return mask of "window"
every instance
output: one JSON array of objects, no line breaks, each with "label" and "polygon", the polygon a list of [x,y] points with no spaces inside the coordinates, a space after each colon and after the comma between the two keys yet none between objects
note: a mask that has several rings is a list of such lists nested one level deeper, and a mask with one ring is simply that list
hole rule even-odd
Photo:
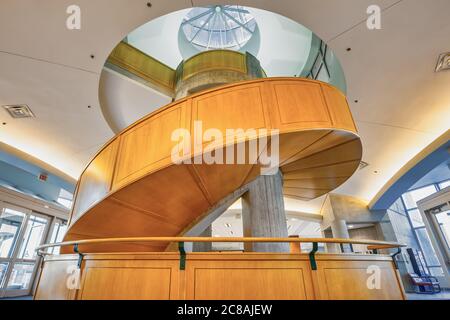
[{"label": "window", "polygon": [[8,267],[8,263],[4,262],[3,262],[1,263],[0,264],[0,287],[2,287],[3,283],[6,273]]},{"label": "window", "polygon": [[0,212],[0,296],[5,297],[29,294],[36,272],[37,255],[35,249],[45,241],[48,231],[48,225],[50,217],[32,211],[28,209],[2,203],[3,207]]},{"label": "window", "polygon": [[73,194],[64,189],[61,188],[60,191],[59,198],[58,196],[57,202],[62,205],[69,209],[72,207],[73,201]]},{"label": "window", "polygon": [[24,234],[23,239],[18,257],[21,259],[36,259],[36,253],[35,249],[42,243],[44,234],[46,230],[47,219],[42,218],[32,215],[31,215],[27,223],[27,227]]},{"label": "window", "polygon": [[307,78],[318,80],[325,82],[329,82],[331,77],[328,65],[326,59],[329,49],[328,51],[328,46],[322,41],[321,40],[318,53],[315,59],[314,63],[310,72],[307,76]]},{"label": "window", "polygon": [[433,185],[418,189],[408,192],[403,195],[403,200],[405,201],[406,209],[418,208],[417,207],[417,202],[429,196],[436,192],[436,187]]},{"label": "window", "polygon": [[31,282],[35,264],[33,263],[18,263],[15,264],[8,283],[7,289],[14,290],[21,290],[28,289]]},{"label": "window", "polygon": [[422,256],[425,263],[424,265],[433,276],[441,276],[443,273],[441,266],[428,234],[420,212],[417,207],[417,202],[435,193],[440,189],[440,185],[434,184],[410,191],[402,195],[403,204],[407,213],[409,221],[418,241],[419,247],[419,253]]},{"label": "window", "polygon": [[449,186],[450,186],[450,180],[447,180],[447,181],[440,183],[439,186],[440,189],[444,189]]},{"label": "window", "polygon": [[17,240],[19,236],[19,232],[24,221],[25,217],[24,213],[7,208],[4,208],[0,216],[0,258],[9,258],[12,256]]},{"label": "window", "polygon": [[414,228],[423,227],[425,226],[423,222],[422,217],[419,210],[418,209],[414,209],[407,212],[410,218],[412,224]]},{"label": "window", "polygon": [[436,219],[439,225],[440,230],[443,237],[447,246],[447,249],[450,250],[450,211],[445,211],[447,212],[443,212],[436,214],[435,215]]},{"label": "window", "polygon": [[252,37],[256,30],[257,26],[255,19],[244,7],[233,5],[217,5],[215,6],[199,7],[191,10],[184,19],[181,26],[182,30],[188,41],[197,49],[201,51],[217,49],[240,50]]},{"label": "window", "polygon": [[[54,225],[50,239],[50,243],[58,243],[63,241],[63,238],[67,230],[67,223],[64,221],[57,219],[54,224]],[[60,247],[53,247],[47,249],[49,254],[59,254],[60,250]]]},{"label": "window", "polygon": [[431,243],[431,241],[425,228],[424,227],[422,228],[416,229],[416,234],[425,257],[426,264],[429,266],[440,266],[440,263],[438,259],[435,251]]}]

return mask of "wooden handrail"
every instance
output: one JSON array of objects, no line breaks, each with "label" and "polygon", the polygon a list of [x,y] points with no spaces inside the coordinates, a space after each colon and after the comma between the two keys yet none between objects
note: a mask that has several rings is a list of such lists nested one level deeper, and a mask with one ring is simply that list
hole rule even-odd
[{"label": "wooden handrail", "polygon": [[258,237],[178,237],[133,237],[129,238],[112,238],[92,239],[71,241],[41,245],[35,250],[39,252],[44,249],[53,247],[57,247],[105,243],[155,242],[218,242],[267,243],[326,243],[349,244],[360,244],[372,246],[374,248],[397,248],[404,247],[407,245],[391,242],[368,240],[349,239],[329,238],[280,238]]},{"label": "wooden handrail", "polygon": [[398,246],[396,246],[389,244],[386,244],[382,245],[369,245],[367,248],[367,250],[378,250],[387,249],[398,248]]}]

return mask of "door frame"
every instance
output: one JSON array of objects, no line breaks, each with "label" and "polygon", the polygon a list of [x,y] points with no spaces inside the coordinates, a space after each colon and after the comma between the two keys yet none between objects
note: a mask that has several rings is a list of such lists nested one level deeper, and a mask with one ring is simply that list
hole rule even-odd
[{"label": "door frame", "polygon": [[[23,240],[30,217],[35,216],[41,218],[48,220],[47,221],[40,244],[43,244],[47,239],[50,228],[53,221],[52,217],[44,214],[35,212],[32,210],[19,206],[3,202],[0,202],[0,210],[2,211],[6,208],[21,212],[25,214],[25,217],[19,230],[16,243],[14,245],[13,252],[9,258],[0,258],[0,262],[7,262],[8,266],[4,277],[3,284],[0,284],[0,298],[6,298],[30,295],[32,291],[37,271],[40,264],[40,259],[37,255],[35,259],[26,259],[18,258],[18,255],[22,246]],[[7,288],[15,263],[33,263],[34,266],[29,285],[27,289],[9,289]]]},{"label": "door frame", "polygon": [[432,245],[435,251],[444,273],[444,277],[438,277],[443,287],[450,288],[450,251],[443,236],[435,214],[441,212],[450,210],[450,186],[432,195],[421,200],[417,203],[419,211],[421,215],[430,239]]}]

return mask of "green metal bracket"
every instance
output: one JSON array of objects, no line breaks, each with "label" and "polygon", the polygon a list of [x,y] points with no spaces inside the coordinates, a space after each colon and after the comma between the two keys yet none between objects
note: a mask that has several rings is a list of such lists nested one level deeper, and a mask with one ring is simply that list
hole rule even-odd
[{"label": "green metal bracket", "polygon": [[185,270],[186,266],[186,254],[184,246],[184,242],[179,242],[178,245],[180,256],[180,270]]},{"label": "green metal bracket", "polygon": [[75,244],[74,247],[73,251],[79,255],[78,262],[77,267],[78,265],[78,269],[81,269],[82,262],[84,257],[84,255],[79,252],[78,244]]},{"label": "green metal bracket", "polygon": [[309,254],[310,263],[312,271],[313,270],[317,270],[317,265],[315,257],[315,255],[318,250],[318,244],[317,242],[313,242],[313,248],[311,252]]}]

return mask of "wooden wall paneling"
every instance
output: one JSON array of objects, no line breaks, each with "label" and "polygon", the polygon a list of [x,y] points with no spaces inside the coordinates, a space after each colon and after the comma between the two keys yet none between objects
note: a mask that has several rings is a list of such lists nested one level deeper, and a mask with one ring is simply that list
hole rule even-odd
[{"label": "wooden wall paneling", "polygon": [[[397,276],[392,261],[331,261],[319,260],[317,264],[318,265],[317,276],[319,291],[317,296],[324,300],[403,300],[403,295],[402,290]],[[369,289],[367,285],[368,278],[372,275],[367,272],[368,266],[377,266],[380,270],[380,289]]]},{"label": "wooden wall paneling", "polygon": [[328,84],[322,83],[321,85],[331,118],[335,127],[351,131],[356,131],[356,126],[348,105],[347,99],[343,93]]},{"label": "wooden wall paneling", "polygon": [[274,106],[275,116],[272,120],[274,127],[285,130],[303,128],[327,128],[332,127],[331,119],[327,107],[319,82],[300,81],[296,82],[279,80],[271,82],[274,96],[276,103]]},{"label": "wooden wall paneling", "polygon": [[339,177],[349,177],[353,174],[360,163],[360,160],[354,160],[350,161],[323,167],[311,168],[307,168],[294,171],[285,172],[284,175],[285,180],[307,179],[318,178],[331,178],[336,177],[336,174],[339,173]]},{"label": "wooden wall paneling", "polygon": [[[67,273],[67,266],[77,264],[77,255],[71,255],[46,259],[36,295],[36,299],[182,299],[230,300],[251,299],[259,300],[272,299],[291,299],[295,300],[314,299],[328,300],[333,299],[400,300],[405,298],[400,281],[391,258],[387,256],[368,255],[316,254],[318,270],[312,271],[307,254],[278,254],[272,253],[260,254],[238,253],[191,253],[187,255],[186,271],[179,270],[179,255],[171,253],[107,253],[105,254],[87,254],[83,260],[81,286],[77,293],[66,289]],[[371,274],[366,271],[371,265],[380,269],[380,289],[367,287],[367,283]]]},{"label": "wooden wall paneling", "polygon": [[295,132],[284,134],[279,137],[280,163],[283,166],[298,159],[293,157],[304,150],[309,148],[331,132],[330,130],[304,130],[306,131]]},{"label": "wooden wall paneling", "polygon": [[171,157],[173,148],[176,144],[171,139],[173,131],[180,128],[185,128],[186,118],[188,115],[188,107],[186,101],[182,102],[153,116],[131,128],[121,134],[121,140],[113,189],[116,189],[133,181],[140,177],[164,166],[170,165],[172,161]]},{"label": "wooden wall paneling", "polygon": [[119,191],[114,194],[113,198],[134,208],[153,213],[157,217],[161,217],[161,220],[167,221],[176,226],[183,227],[188,224],[200,214],[208,209],[210,205],[197,181],[192,175],[187,165],[174,165],[158,171]]},{"label": "wooden wall paneling", "polygon": [[[205,163],[201,164],[192,164],[193,172],[198,178],[200,183],[204,188],[208,194],[212,204],[214,204],[218,202],[226,196],[260,175],[260,171],[253,171],[256,167],[259,169],[258,163],[253,164],[249,162],[251,145],[256,146],[257,152],[255,159],[257,160],[261,151],[257,138],[256,140],[242,142],[231,145],[224,148],[218,148],[223,156],[223,164],[209,164]],[[242,152],[245,157],[245,164],[239,164],[238,153]],[[228,148],[233,150],[233,157],[231,160],[227,158]],[[227,160],[231,161],[231,164],[226,164]]]},{"label": "wooden wall paneling", "polygon": [[132,260],[87,260],[85,263],[82,285],[79,295],[79,300],[169,300],[178,298],[178,271],[179,265],[178,261],[156,260],[142,260],[134,259]]},{"label": "wooden wall paneling", "polygon": [[285,166],[283,166],[283,172],[287,172],[294,171],[302,169],[311,168],[323,167],[349,161],[356,160],[360,160],[362,156],[361,141],[358,139],[353,139],[353,140],[345,142],[341,144],[311,155],[307,157],[300,159]]},{"label": "wooden wall paneling", "polygon": [[329,192],[331,190],[329,189],[319,189],[299,188],[295,188],[283,187],[283,192],[286,197],[288,197],[295,198],[301,200],[306,200],[306,201],[314,199],[323,195]]},{"label": "wooden wall paneling", "polygon": [[302,179],[294,179],[296,180],[288,179],[284,179],[283,185],[287,188],[299,188],[322,189],[334,189],[338,185],[340,185],[346,181],[349,177],[334,177],[330,178],[324,178]]},{"label": "wooden wall paneling", "polygon": [[227,129],[257,129],[269,127],[268,122],[265,116],[261,91],[262,86],[258,84],[245,85],[237,86],[225,89],[219,92],[209,93],[192,98],[193,104],[192,103],[193,113],[192,121],[202,120],[204,131],[210,128],[217,128],[224,134]]},{"label": "wooden wall paneling", "polygon": [[72,216],[72,221],[75,220],[90,207],[103,198],[110,192],[111,188],[112,178],[116,160],[118,147],[118,139],[114,140],[101,151],[93,160],[85,170],[80,180],[77,190],[76,201],[74,204]]},{"label": "wooden wall paneling", "polygon": [[186,299],[203,300],[240,300],[244,299],[255,300],[277,300],[287,299],[300,300],[313,299],[314,297],[308,261],[291,261],[279,260],[265,261],[263,259],[256,261],[213,261],[196,261],[188,260],[186,274],[187,278]]},{"label": "wooden wall paneling", "polygon": [[34,300],[75,300],[76,296],[76,290],[69,290],[66,285],[67,279],[67,269],[71,266],[76,266],[78,261],[78,256],[66,256],[57,260],[49,260],[45,261],[39,279],[36,292],[34,296]]},{"label": "wooden wall paneling", "polygon": [[318,154],[323,151],[326,151],[334,147],[337,147],[345,143],[357,139],[353,133],[342,131],[328,131],[328,134],[324,135],[302,149],[287,160],[284,165],[285,167],[289,168],[288,164],[289,164],[316,154]]}]

